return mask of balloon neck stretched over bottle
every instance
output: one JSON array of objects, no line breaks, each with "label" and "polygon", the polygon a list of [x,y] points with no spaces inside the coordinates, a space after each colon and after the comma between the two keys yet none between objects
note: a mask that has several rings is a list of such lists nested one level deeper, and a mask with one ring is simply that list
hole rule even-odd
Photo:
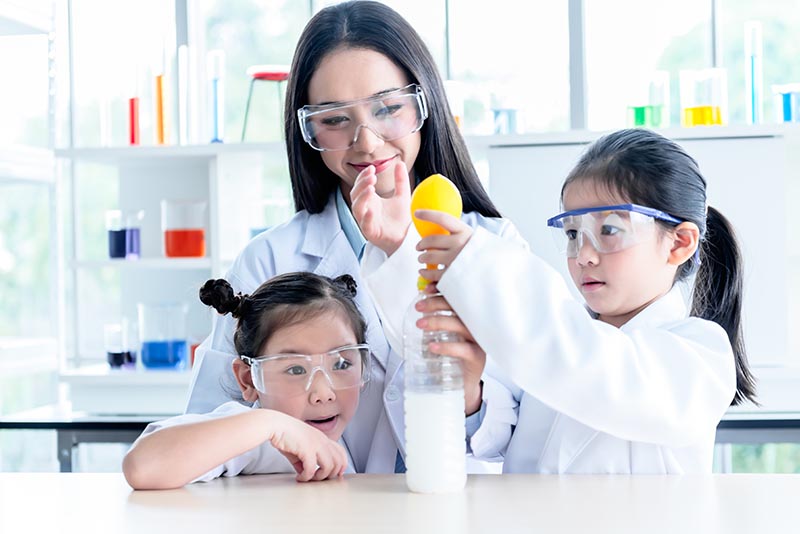
[{"label": "balloon neck stretched over bottle", "polygon": [[421,276],[419,276],[417,282],[417,289],[420,291],[424,291],[427,286],[428,286],[429,282],[428,280]]}]

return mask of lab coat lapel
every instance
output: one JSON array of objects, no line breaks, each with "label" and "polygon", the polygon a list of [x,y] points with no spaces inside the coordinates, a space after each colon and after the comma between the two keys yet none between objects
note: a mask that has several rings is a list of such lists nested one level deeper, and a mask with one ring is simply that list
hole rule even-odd
[{"label": "lab coat lapel", "polygon": [[332,278],[349,273],[356,281],[358,288],[355,300],[358,307],[367,322],[368,328],[366,335],[367,341],[373,354],[382,367],[386,369],[390,351],[389,346],[385,339],[377,312],[368,294],[366,283],[361,280],[359,262],[341,226],[336,209],[333,195],[325,208],[317,217],[310,217],[303,240],[302,253],[319,258],[320,260],[313,272],[316,274]]}]

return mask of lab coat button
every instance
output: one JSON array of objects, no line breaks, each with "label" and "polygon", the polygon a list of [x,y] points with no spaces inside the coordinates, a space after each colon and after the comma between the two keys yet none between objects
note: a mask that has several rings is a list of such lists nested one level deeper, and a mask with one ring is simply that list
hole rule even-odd
[{"label": "lab coat button", "polygon": [[398,400],[400,397],[399,389],[395,386],[389,386],[385,392],[385,400],[389,402],[393,402]]}]

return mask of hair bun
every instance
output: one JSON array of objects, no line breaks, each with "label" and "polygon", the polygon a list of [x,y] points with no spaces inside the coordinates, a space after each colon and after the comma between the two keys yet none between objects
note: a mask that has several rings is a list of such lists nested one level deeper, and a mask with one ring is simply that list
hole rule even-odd
[{"label": "hair bun", "polygon": [[344,274],[333,279],[334,284],[342,288],[351,298],[355,298],[357,291],[357,283],[351,275],[348,274]]},{"label": "hair bun", "polygon": [[225,279],[210,279],[203,285],[199,291],[199,299],[205,304],[212,307],[219,313],[224,315],[230,313],[236,318],[240,317],[243,311],[247,297],[241,294],[235,295],[232,287]]}]

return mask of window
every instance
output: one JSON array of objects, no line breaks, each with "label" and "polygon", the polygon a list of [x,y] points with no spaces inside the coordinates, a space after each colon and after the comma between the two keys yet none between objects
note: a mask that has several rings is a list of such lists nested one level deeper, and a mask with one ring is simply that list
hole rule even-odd
[{"label": "window", "polygon": [[710,3],[690,0],[678,0],[668,3],[631,0],[608,0],[601,2],[585,2],[585,34],[588,117],[588,129],[593,130],[617,129],[626,126],[627,106],[632,105],[644,90],[652,73],[657,70],[667,70],[670,74],[671,125],[679,125],[679,91],[678,74],[680,70],[710,67],[712,63],[710,51]]},{"label": "window", "polygon": [[800,30],[800,11],[797,7],[797,2],[792,0],[773,0],[769,2],[755,2],[751,0],[721,0],[719,6],[720,49],[722,65],[728,69],[729,111],[731,123],[745,123],[746,110],[744,26],[747,21],[759,21],[762,25],[763,54],[762,58],[763,80],[763,121],[767,123],[778,122],[771,86],[777,84],[800,82],[800,64],[797,59],[800,48],[800,40],[797,35]]},{"label": "window", "polygon": [[569,126],[569,61],[567,1],[523,3],[510,0],[496,0],[488,10],[485,3],[472,0],[451,0],[450,4],[450,58],[451,78],[461,83],[464,97],[464,133],[471,134],[511,133],[566,130]]}]

